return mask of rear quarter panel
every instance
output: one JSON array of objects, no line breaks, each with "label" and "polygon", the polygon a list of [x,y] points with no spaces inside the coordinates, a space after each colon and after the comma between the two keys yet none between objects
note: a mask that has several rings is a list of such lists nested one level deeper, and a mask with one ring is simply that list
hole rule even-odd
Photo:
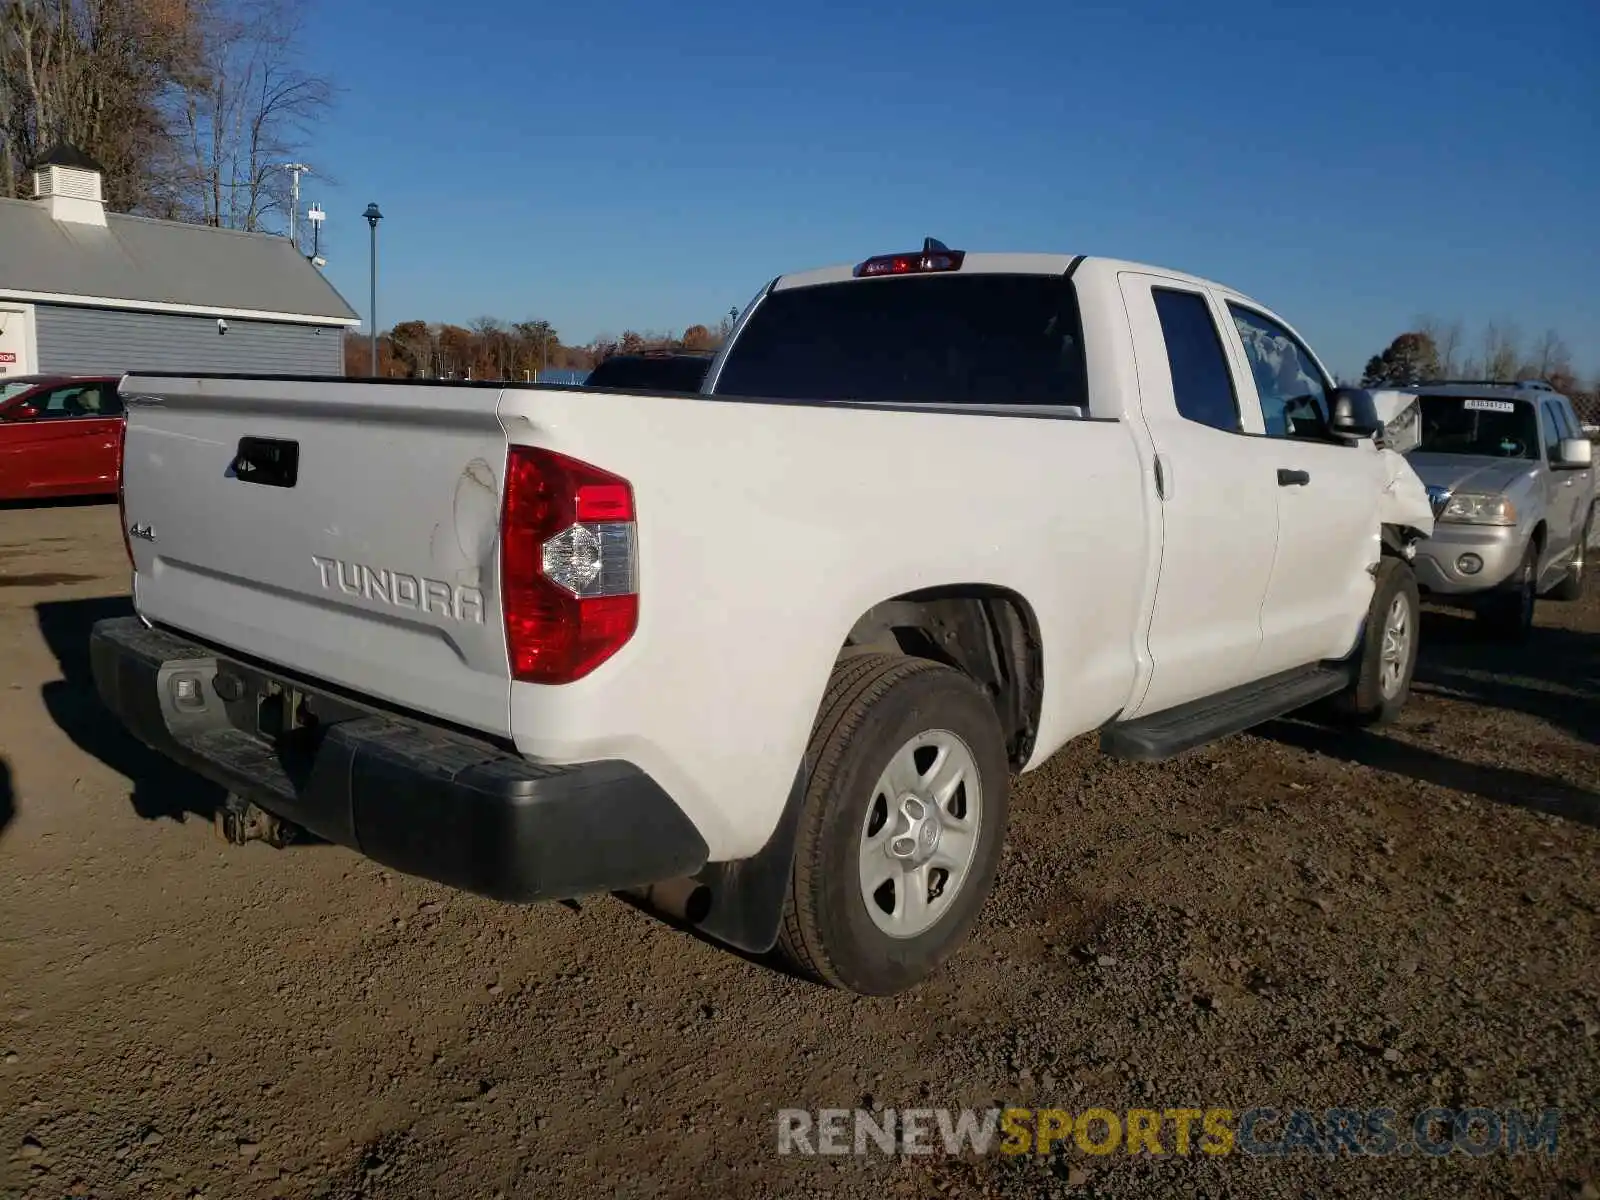
[{"label": "rear quarter panel", "polygon": [[555,449],[627,477],[634,486],[638,510],[641,606],[638,632],[623,650],[583,680],[558,687],[513,683],[510,727],[522,752],[554,763],[620,756],[656,776],[700,827],[716,860],[745,856],[760,848],[775,824],[803,753],[836,652],[858,617],[877,602],[923,588],[977,582],[1011,589],[1032,605],[1041,631],[1045,681],[1037,762],[1069,737],[1097,726],[1123,705],[1132,684],[1148,549],[1137,450],[1123,423],[724,401],[707,398],[584,394],[513,388],[502,394],[500,415],[509,441]]}]

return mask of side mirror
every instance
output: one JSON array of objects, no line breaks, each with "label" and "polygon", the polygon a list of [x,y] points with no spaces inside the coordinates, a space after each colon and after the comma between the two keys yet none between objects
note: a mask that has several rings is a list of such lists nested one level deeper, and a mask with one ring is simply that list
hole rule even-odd
[{"label": "side mirror", "polygon": [[1370,393],[1364,389],[1342,387],[1335,390],[1331,398],[1331,429],[1334,435],[1342,438],[1361,439],[1374,437],[1383,432],[1384,426]]},{"label": "side mirror", "polygon": [[1593,443],[1586,439],[1578,438],[1567,438],[1560,441],[1558,449],[1558,458],[1550,465],[1557,469],[1586,469],[1592,465],[1593,455]]},{"label": "side mirror", "polygon": [[30,404],[24,404],[11,409],[5,415],[6,420],[23,421],[37,419],[40,415],[40,411],[37,407]]}]

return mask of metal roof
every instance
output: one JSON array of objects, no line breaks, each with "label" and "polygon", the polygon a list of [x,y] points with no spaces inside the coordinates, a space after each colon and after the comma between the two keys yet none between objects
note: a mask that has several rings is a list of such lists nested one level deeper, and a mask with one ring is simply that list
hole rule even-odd
[{"label": "metal roof", "polygon": [[35,201],[0,199],[0,296],[63,302],[125,302],[132,308],[298,318],[324,323],[355,324],[359,316],[331,285],[285,237],[108,213],[105,227],[56,221],[45,206]]},{"label": "metal roof", "polygon": [[88,154],[65,142],[59,142],[33,163],[29,164],[29,170],[36,170],[53,165],[94,171],[103,174],[104,168]]}]

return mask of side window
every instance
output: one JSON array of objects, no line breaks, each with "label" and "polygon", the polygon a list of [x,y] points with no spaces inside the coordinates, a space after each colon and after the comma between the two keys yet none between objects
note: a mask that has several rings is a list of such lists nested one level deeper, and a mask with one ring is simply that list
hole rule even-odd
[{"label": "side window", "polygon": [[1238,432],[1241,428],[1237,396],[1221,340],[1206,299],[1198,293],[1154,287],[1152,294],[1164,337],[1177,409],[1185,419],[1228,432]]},{"label": "side window", "polygon": [[1328,384],[1312,358],[1286,329],[1261,314],[1231,303],[1228,307],[1240,337],[1258,390],[1267,436],[1330,441]]},{"label": "side window", "polygon": [[1553,402],[1545,401],[1542,406],[1544,431],[1545,457],[1548,462],[1555,462],[1559,457],[1559,446],[1561,439],[1565,436],[1561,419],[1557,406]]},{"label": "side window", "polygon": [[53,389],[32,401],[32,405],[37,408],[41,419],[78,417],[97,414],[86,408],[85,393],[93,389],[94,395],[90,401],[99,396],[98,385],[74,384]]},{"label": "side window", "polygon": [[86,385],[73,403],[78,415],[89,417],[109,417],[121,414],[121,407],[112,385],[98,382]]}]

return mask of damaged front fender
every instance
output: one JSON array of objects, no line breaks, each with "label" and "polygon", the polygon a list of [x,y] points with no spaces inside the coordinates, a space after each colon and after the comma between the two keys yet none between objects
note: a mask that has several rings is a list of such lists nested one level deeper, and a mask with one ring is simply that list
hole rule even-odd
[{"label": "damaged front fender", "polygon": [[1435,519],[1425,486],[1404,456],[1390,449],[1385,448],[1378,450],[1383,464],[1384,484],[1379,506],[1379,516],[1382,525],[1415,530],[1420,537],[1430,536],[1434,529]]}]

